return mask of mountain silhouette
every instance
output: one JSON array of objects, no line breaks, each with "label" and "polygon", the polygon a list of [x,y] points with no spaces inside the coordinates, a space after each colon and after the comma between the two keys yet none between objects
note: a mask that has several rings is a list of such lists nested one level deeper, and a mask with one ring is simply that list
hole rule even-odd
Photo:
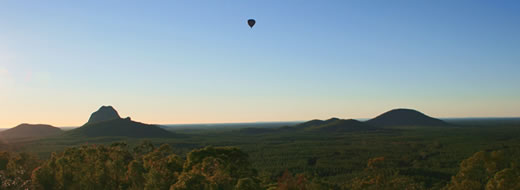
[{"label": "mountain silhouette", "polygon": [[324,121],[320,120],[312,120],[308,122],[303,123],[299,125],[293,127],[298,128],[309,131],[328,132],[345,132],[358,131],[371,130],[376,129],[368,124],[352,119],[344,119],[332,118]]},{"label": "mountain silhouette", "polygon": [[17,139],[26,138],[36,138],[52,136],[60,134],[63,132],[60,128],[54,127],[50,125],[40,124],[28,124],[24,123],[12,128],[8,129],[4,131],[0,132],[0,139],[5,140]]},{"label": "mountain silhouette", "polygon": [[366,121],[366,123],[375,126],[379,127],[392,126],[446,126],[451,125],[439,119],[433,118],[422,113],[418,111],[410,109],[395,109],[384,113],[370,120]]},{"label": "mountain silhouette", "polygon": [[91,115],[87,123],[88,124],[89,124],[106,121],[117,119],[121,119],[121,118],[116,110],[111,106],[102,106],[100,109],[95,112],[91,114]]},{"label": "mountain silhouette", "polygon": [[335,118],[331,118],[327,120],[320,120],[316,119],[312,120],[296,125],[295,127],[303,128],[315,126],[323,125],[339,121],[342,119]]},{"label": "mountain silhouette", "polygon": [[82,126],[76,129],[67,132],[66,135],[83,136],[90,137],[113,136],[130,137],[143,138],[166,137],[172,137],[176,135],[156,125],[145,124],[140,122],[132,121],[129,117],[122,119],[117,112],[112,106],[102,106],[100,109],[92,114],[91,115],[88,122]]},{"label": "mountain silhouette", "polygon": [[374,129],[373,127],[365,123],[353,119],[349,119],[345,120],[341,119],[336,121],[327,123],[322,125],[314,126],[307,129],[309,130],[327,132],[343,132],[352,131],[369,130]]},{"label": "mountain silhouette", "polygon": [[278,128],[248,128],[240,129],[239,132],[246,134],[262,134],[266,133],[289,132],[325,132],[329,133],[336,132],[348,132],[359,131],[372,130],[377,129],[363,122],[357,120],[351,119],[346,119],[332,118],[327,120],[311,120],[297,125],[291,126],[286,126]]},{"label": "mountain silhouette", "polygon": [[89,124],[88,123],[76,129],[67,132],[67,135],[75,135],[91,137],[110,136],[133,137],[139,138],[172,137],[176,135],[156,125],[151,125],[133,121],[129,118],[124,119],[116,119],[100,122]]}]

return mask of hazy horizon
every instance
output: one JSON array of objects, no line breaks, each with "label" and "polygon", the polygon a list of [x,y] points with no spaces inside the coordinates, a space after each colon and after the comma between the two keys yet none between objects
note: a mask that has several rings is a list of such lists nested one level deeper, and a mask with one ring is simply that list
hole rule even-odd
[{"label": "hazy horizon", "polygon": [[[335,116],[329,116],[331,117],[319,118],[310,118],[299,120],[291,120],[269,121],[246,121],[224,122],[217,122],[195,123],[147,123],[149,124],[153,124],[165,126],[184,125],[209,125],[242,124],[265,123],[293,123],[304,122],[309,121],[314,119],[325,120],[332,118],[339,118]],[[445,120],[456,119],[520,119],[520,116],[507,116],[505,117],[434,117],[436,118]],[[53,125],[49,123],[26,123],[29,124],[46,124],[61,128],[75,128],[80,127],[87,122],[76,125],[72,125],[64,126]],[[364,117],[360,118],[344,117],[339,119],[353,119],[361,121],[366,121],[372,118]],[[8,129],[24,123],[19,123],[14,126],[5,127],[0,125],[0,129]],[[122,116],[123,118],[128,117],[132,117],[128,116]],[[378,115],[374,116],[375,117]]]},{"label": "hazy horizon", "polygon": [[[10,128],[22,123],[39,123],[57,126],[80,126],[102,105],[112,105],[121,115],[143,123],[171,124],[275,121],[301,121],[318,118],[371,118],[394,108],[412,108],[436,118],[459,117],[519,117],[520,91],[518,87],[520,66],[520,2],[516,1],[441,1],[331,1],[327,3],[315,1],[263,1],[259,2],[227,1],[138,2],[118,1],[61,2],[52,4],[42,1],[0,1],[0,127]],[[256,18],[257,24],[251,30],[245,21]]]}]

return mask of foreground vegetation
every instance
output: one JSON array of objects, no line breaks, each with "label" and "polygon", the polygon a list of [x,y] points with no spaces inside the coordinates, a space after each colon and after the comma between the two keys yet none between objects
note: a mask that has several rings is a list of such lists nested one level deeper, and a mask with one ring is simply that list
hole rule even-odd
[{"label": "foreground vegetation", "polygon": [[70,148],[59,154],[53,154],[49,160],[40,161],[25,154],[17,154],[3,153],[0,158],[2,189],[24,189],[28,188],[35,189],[260,189],[260,183],[255,170],[251,168],[247,154],[235,148],[227,147],[214,148],[208,147],[190,152],[185,160],[173,153],[171,147],[165,144],[157,148],[149,143],[144,143],[130,150],[125,143],[115,143],[109,146],[97,145],[87,145]]},{"label": "foreground vegetation", "polygon": [[[53,153],[50,159],[43,161],[24,153],[19,154],[4,152],[0,154],[0,177],[2,189],[176,189],[180,190],[201,189],[233,189],[242,190],[277,189],[281,190],[298,189],[425,189],[424,185],[410,176],[402,173],[383,157],[369,159],[362,173],[340,187],[328,184],[301,174],[294,176],[287,171],[275,182],[260,178],[256,170],[251,167],[247,154],[236,148],[228,147],[208,147],[188,152],[186,160],[173,153],[170,145],[164,144],[156,148],[148,141],[130,150],[126,143],[115,143],[109,146],[97,145],[86,145],[70,148],[59,154]],[[459,172],[452,177],[450,182],[445,187],[435,187],[448,190],[457,189],[520,189],[520,149],[508,149],[492,151],[479,151],[461,162]]]}]

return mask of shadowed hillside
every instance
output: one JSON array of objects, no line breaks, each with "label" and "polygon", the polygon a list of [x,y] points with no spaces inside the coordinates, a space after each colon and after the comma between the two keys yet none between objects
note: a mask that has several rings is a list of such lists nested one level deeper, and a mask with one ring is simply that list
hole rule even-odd
[{"label": "shadowed hillside", "polygon": [[306,127],[310,127],[314,126],[323,125],[339,121],[342,119],[335,118],[331,118],[327,120],[320,120],[316,119],[305,122],[295,126],[296,127],[304,128]]},{"label": "shadowed hillside", "polygon": [[60,128],[54,127],[50,125],[40,124],[26,124],[24,123],[10,129],[0,132],[0,140],[9,140],[13,139],[30,138],[37,138],[57,135],[62,133],[63,132]]},{"label": "shadowed hillside", "polygon": [[324,132],[344,132],[357,131],[370,130],[375,129],[375,128],[365,123],[352,119],[346,119],[348,120],[342,119],[333,118],[322,122],[320,123],[322,124],[307,126],[305,130],[317,131]]},{"label": "shadowed hillside", "polygon": [[165,137],[173,137],[174,134],[156,125],[151,125],[133,121],[129,117],[124,119],[117,119],[101,122],[91,124],[87,124],[79,128],[70,131],[65,134],[70,135],[75,135],[91,137],[110,136],[116,136],[131,137],[142,138],[149,137],[147,138],[158,137],[158,138]]},{"label": "shadowed hillside", "polygon": [[305,122],[297,125],[281,127],[276,129],[262,128],[249,128],[241,129],[240,132],[245,133],[251,134],[255,134],[275,132],[296,132],[300,131],[307,132],[350,132],[357,131],[372,130],[376,128],[364,123],[357,120],[351,119],[346,119],[333,118],[326,120],[317,120],[317,119]]},{"label": "shadowed hillside", "polygon": [[439,119],[433,118],[426,115],[418,111],[410,109],[396,109],[389,111],[382,114],[373,119],[367,121],[366,123],[375,126],[379,127],[394,126],[448,126],[451,125]]},{"label": "shadowed hillside", "polygon": [[91,137],[112,136],[128,137],[145,138],[152,138],[173,137],[175,133],[172,133],[155,125],[146,124],[138,122],[132,121],[129,117],[122,119],[117,112],[112,106],[102,106],[100,109],[92,114],[91,115],[88,122],[83,126],[65,133],[66,135],[81,136]]}]

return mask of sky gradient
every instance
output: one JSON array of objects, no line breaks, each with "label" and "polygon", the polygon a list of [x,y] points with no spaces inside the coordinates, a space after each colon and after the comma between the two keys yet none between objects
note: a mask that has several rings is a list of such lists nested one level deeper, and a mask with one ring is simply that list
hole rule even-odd
[{"label": "sky gradient", "polygon": [[[421,1],[295,1],[115,1],[25,1],[8,0],[0,2],[0,127],[12,127],[21,123],[43,123],[58,126],[79,126],[86,122],[90,114],[103,105],[112,105],[124,116],[130,116],[137,121],[160,124],[305,120],[335,117],[348,118],[370,118],[390,109],[403,107],[416,109],[436,117],[503,117],[520,116],[520,7],[520,2],[512,0],[494,1],[461,0]],[[246,25],[249,18],[257,19],[257,23],[252,30]]]}]

